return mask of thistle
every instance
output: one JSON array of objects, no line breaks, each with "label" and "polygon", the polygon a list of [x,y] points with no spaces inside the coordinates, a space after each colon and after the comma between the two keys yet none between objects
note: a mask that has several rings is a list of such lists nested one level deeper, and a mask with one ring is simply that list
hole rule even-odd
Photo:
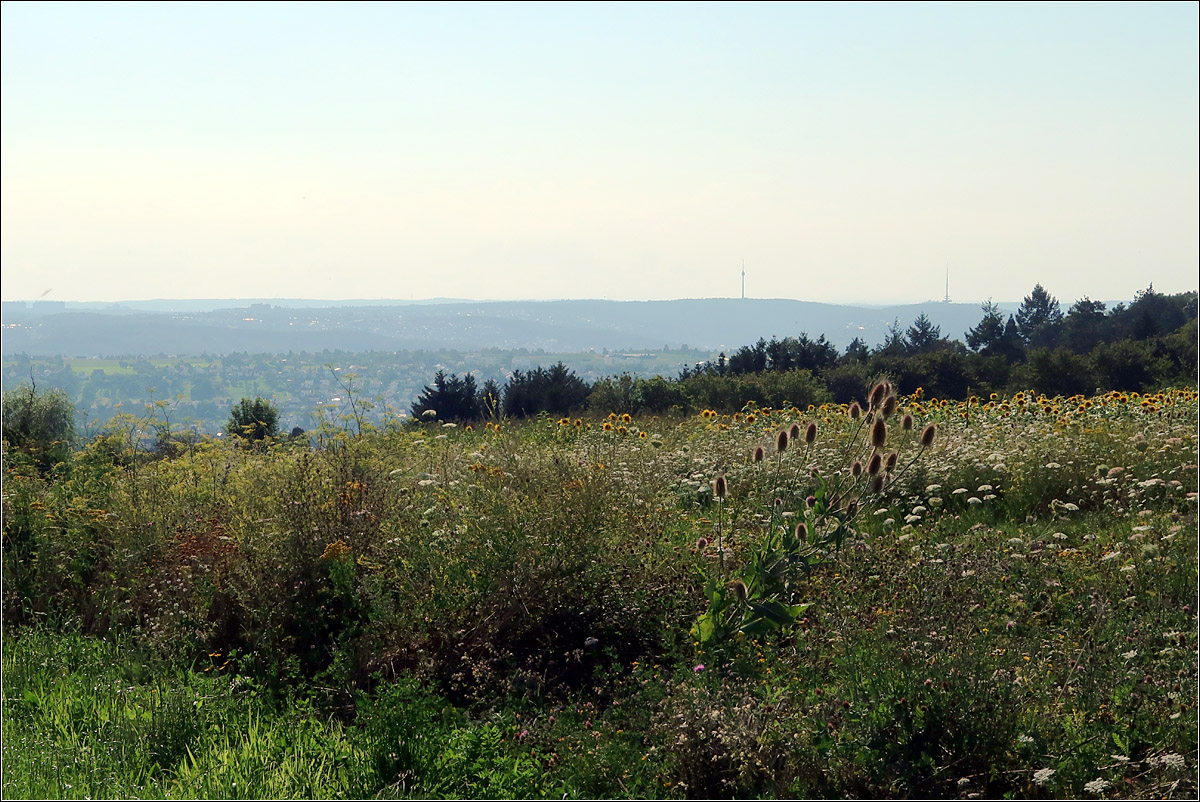
[{"label": "thistle", "polygon": [[882,409],[882,414],[884,418],[890,417],[896,410],[899,403],[895,395],[889,395],[884,401]]},{"label": "thistle", "polygon": [[923,429],[920,436],[920,444],[922,448],[927,448],[931,446],[934,441],[936,433],[936,425],[932,423],[928,423]]},{"label": "thistle", "polygon": [[[725,570],[725,555],[723,547],[723,505],[718,507],[717,537],[716,546],[722,572]],[[727,480],[724,474],[718,474],[713,481],[713,488],[714,496],[719,502],[723,502],[727,496],[728,488]]]},{"label": "thistle", "polygon": [[872,425],[871,432],[871,443],[874,448],[879,449],[883,447],[886,442],[887,436],[887,428],[883,418],[877,418]]},{"label": "thistle", "polygon": [[881,408],[890,388],[888,384],[885,380],[881,380],[874,385],[869,395],[869,408],[872,410],[877,410]]}]

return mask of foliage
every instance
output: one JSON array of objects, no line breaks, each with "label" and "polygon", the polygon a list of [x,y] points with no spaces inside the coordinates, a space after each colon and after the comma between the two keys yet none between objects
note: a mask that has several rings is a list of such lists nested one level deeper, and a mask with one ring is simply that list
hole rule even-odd
[{"label": "foliage", "polygon": [[1035,285],[1029,296],[1025,297],[1016,314],[1016,323],[1021,336],[1028,346],[1035,347],[1045,346],[1054,342],[1058,335],[1058,330],[1062,323],[1062,314],[1058,300],[1050,295],[1040,283]]},{"label": "foliage", "polygon": [[18,388],[4,392],[2,405],[3,413],[3,437],[6,457],[12,458],[14,450],[31,460],[43,473],[68,459],[74,435],[74,411],[66,392],[56,388],[38,392],[35,383],[31,382]]},{"label": "foliage", "polygon": [[503,409],[506,416],[527,417],[542,412],[558,415],[565,415],[583,406],[587,399],[589,391],[587,384],[560,361],[548,369],[540,367],[528,372],[515,371],[504,388]]},{"label": "foliage", "polygon": [[277,407],[258,396],[252,401],[245,397],[232,410],[226,428],[228,434],[250,442],[260,441],[277,435],[279,415]]},{"label": "foliage", "polygon": [[[440,370],[435,375],[433,385],[425,387],[423,392],[413,404],[411,410],[412,418],[421,419],[428,413],[432,412],[434,416],[446,421],[475,421],[483,417],[485,407],[484,400],[477,390],[474,377],[467,373],[461,380],[455,373],[447,377],[444,371]],[[488,388],[488,393],[494,393],[494,389]]]}]

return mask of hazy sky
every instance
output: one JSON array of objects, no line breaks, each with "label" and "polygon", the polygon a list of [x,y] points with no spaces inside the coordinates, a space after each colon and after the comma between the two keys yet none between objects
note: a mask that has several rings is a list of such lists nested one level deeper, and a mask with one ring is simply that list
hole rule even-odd
[{"label": "hazy sky", "polygon": [[1198,289],[1198,20],[1196,3],[744,4],[140,3],[2,3],[2,296],[7,299],[109,300],[163,297],[430,298],[663,298],[737,296],[744,260],[747,295],[833,302],[911,302],[943,297],[947,267],[953,301],[1020,300],[1038,281],[1066,304],[1077,298],[1128,299],[1151,282],[1164,293]]}]

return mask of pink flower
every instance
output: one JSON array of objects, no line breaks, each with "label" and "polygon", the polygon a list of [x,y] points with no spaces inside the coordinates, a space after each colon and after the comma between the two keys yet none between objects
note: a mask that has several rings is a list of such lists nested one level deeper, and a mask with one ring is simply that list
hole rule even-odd
[{"label": "pink flower", "polygon": [[693,671],[698,673],[704,671],[706,667],[704,664],[699,664],[694,667]]}]

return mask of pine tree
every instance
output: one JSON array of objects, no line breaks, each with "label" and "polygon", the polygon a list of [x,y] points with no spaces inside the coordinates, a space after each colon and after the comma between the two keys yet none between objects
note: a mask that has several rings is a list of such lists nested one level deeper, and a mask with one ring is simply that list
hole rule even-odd
[{"label": "pine tree", "polygon": [[1039,283],[1035,285],[1030,295],[1025,297],[1016,314],[1017,327],[1021,336],[1027,345],[1033,347],[1052,345],[1057,336],[1063,317],[1058,300],[1049,294]]},{"label": "pine tree", "polygon": [[922,353],[934,349],[941,340],[941,328],[933,324],[926,314],[922,312],[915,320],[913,324],[907,331],[907,339],[911,352]]}]

